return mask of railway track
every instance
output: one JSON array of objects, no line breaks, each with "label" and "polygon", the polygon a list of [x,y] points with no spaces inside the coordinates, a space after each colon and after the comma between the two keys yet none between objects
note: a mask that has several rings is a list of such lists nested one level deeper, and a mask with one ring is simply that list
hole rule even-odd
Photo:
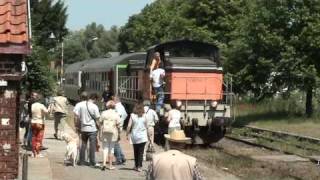
[{"label": "railway track", "polygon": [[[261,179],[261,177],[270,177],[270,179],[291,179],[295,180],[306,179],[320,179],[319,166],[315,165],[320,161],[315,155],[320,155],[320,139],[306,137],[284,132],[276,131],[249,126],[239,129],[233,130],[232,134],[228,135],[220,141],[209,146],[192,146],[187,150],[187,154],[194,156],[203,164],[209,168],[214,168],[232,175],[240,179]],[[297,152],[297,149],[302,150]]]},{"label": "railway track", "polygon": [[253,126],[246,126],[243,128],[234,130],[230,135],[226,135],[225,137],[231,140],[241,142],[253,146],[264,148],[269,150],[276,151],[286,154],[291,155],[295,155],[304,158],[308,159],[312,162],[314,162],[320,165],[320,139],[306,136],[302,136],[297,134],[278,131],[268,130],[270,129],[265,129]]}]

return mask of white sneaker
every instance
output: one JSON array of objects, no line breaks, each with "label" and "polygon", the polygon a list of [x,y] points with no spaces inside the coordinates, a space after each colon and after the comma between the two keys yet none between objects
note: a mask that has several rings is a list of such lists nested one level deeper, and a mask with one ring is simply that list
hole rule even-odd
[{"label": "white sneaker", "polygon": [[46,157],[42,154],[38,154],[37,157],[39,158],[43,158]]}]

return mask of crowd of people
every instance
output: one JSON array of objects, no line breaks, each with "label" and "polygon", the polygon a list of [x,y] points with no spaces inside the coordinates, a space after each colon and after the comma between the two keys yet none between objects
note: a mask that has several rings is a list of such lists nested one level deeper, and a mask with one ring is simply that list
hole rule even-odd
[{"label": "crowd of people", "polygon": [[[89,94],[85,91],[81,93],[80,100],[73,109],[75,129],[81,141],[80,148],[80,154],[78,160],[78,165],[88,165],[94,167],[101,167],[101,171],[107,169],[112,170],[116,169],[113,163],[114,156],[117,165],[125,164],[126,159],[120,144],[123,127],[124,123],[128,116],[127,110],[121,102],[119,97],[115,96],[110,90],[110,87],[106,87],[101,100],[104,105],[104,110],[100,112],[98,105],[99,98],[96,93]],[[139,101],[134,107],[132,112],[129,116],[126,131],[126,139],[133,145],[134,159],[134,170],[141,172],[142,171],[144,156],[146,151],[146,147],[153,147],[154,143],[154,127],[159,121],[159,117],[160,111],[163,106],[164,97],[163,86],[163,79],[165,75],[165,71],[160,66],[161,62],[160,55],[157,51],[150,67],[150,78],[152,81],[152,86],[157,97],[155,109],[152,109],[150,100]],[[171,103],[172,109],[164,116],[168,125],[168,133],[165,137],[169,145],[172,150],[154,155],[148,169],[147,179],[155,179],[159,180],[170,179],[203,179],[201,178],[195,158],[184,154],[180,151],[190,139],[186,137],[180,126],[181,112],[180,114],[181,101]],[[40,103],[40,95],[34,91],[30,97],[26,97],[26,102],[22,108],[21,121],[20,126],[26,128],[24,139],[24,146],[31,148],[33,157],[43,157],[40,151],[45,148],[42,144],[44,133],[45,125],[44,121],[46,116],[52,115],[54,120],[54,128],[55,132],[53,136],[57,139],[61,139],[64,132],[64,126],[68,112],[68,102],[62,91],[58,91],[56,96],[52,98],[47,108],[44,104]],[[98,164],[96,160],[96,153],[100,148],[103,155],[102,165]]]},{"label": "crowd of people", "polygon": [[[126,159],[119,142],[121,140],[120,136],[124,122],[128,115],[125,108],[122,104],[117,96],[113,96],[109,98],[103,99],[105,104],[106,109],[100,113],[96,102],[98,101],[96,93],[89,96],[86,92],[82,92],[81,97],[81,102],[77,103],[74,109],[76,129],[81,136],[81,145],[80,150],[79,165],[84,165],[86,157],[85,153],[87,148],[88,140],[89,142],[89,166],[101,166],[96,163],[95,154],[97,146],[97,139],[102,143],[103,160],[102,169],[115,169],[111,162],[113,162],[113,157],[116,157],[116,164],[122,164],[126,162]],[[154,133],[154,127],[159,119],[157,114],[150,106],[150,101],[144,101],[136,104],[129,118],[128,125],[126,130],[127,138],[133,145],[135,164],[135,170],[141,171],[143,159],[144,159],[143,155],[145,151],[145,146],[147,142],[153,145]],[[106,163],[108,159],[109,164]]]}]

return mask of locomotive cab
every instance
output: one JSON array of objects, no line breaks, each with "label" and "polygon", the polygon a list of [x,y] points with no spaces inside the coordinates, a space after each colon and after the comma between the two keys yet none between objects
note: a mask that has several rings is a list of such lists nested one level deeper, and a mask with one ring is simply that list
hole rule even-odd
[{"label": "locomotive cab", "polygon": [[[169,104],[174,101],[181,101],[182,105],[180,109],[182,115],[181,124],[187,136],[192,137],[192,144],[207,144],[218,141],[224,136],[227,127],[231,124],[232,116],[232,91],[232,87],[231,83],[226,83],[223,78],[223,70],[220,62],[218,48],[210,44],[185,40],[180,40],[157,45],[150,48],[147,53],[147,58],[145,68],[148,69],[150,65],[155,52],[159,52],[162,62],[162,67],[166,72],[164,89],[165,99],[163,109],[159,115],[164,115],[166,111],[171,109]],[[150,98],[156,104],[155,95],[151,91],[144,91],[144,98]],[[147,81],[149,76],[145,75],[145,84],[152,83]],[[165,116],[162,116],[163,122],[165,122]]]}]

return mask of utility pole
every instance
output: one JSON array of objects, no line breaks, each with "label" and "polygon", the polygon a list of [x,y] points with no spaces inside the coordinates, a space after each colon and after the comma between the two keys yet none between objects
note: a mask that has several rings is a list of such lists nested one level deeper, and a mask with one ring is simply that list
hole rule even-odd
[{"label": "utility pole", "polygon": [[62,39],[61,46],[61,62],[60,77],[60,85],[61,87],[63,82],[64,68],[64,42]]}]

